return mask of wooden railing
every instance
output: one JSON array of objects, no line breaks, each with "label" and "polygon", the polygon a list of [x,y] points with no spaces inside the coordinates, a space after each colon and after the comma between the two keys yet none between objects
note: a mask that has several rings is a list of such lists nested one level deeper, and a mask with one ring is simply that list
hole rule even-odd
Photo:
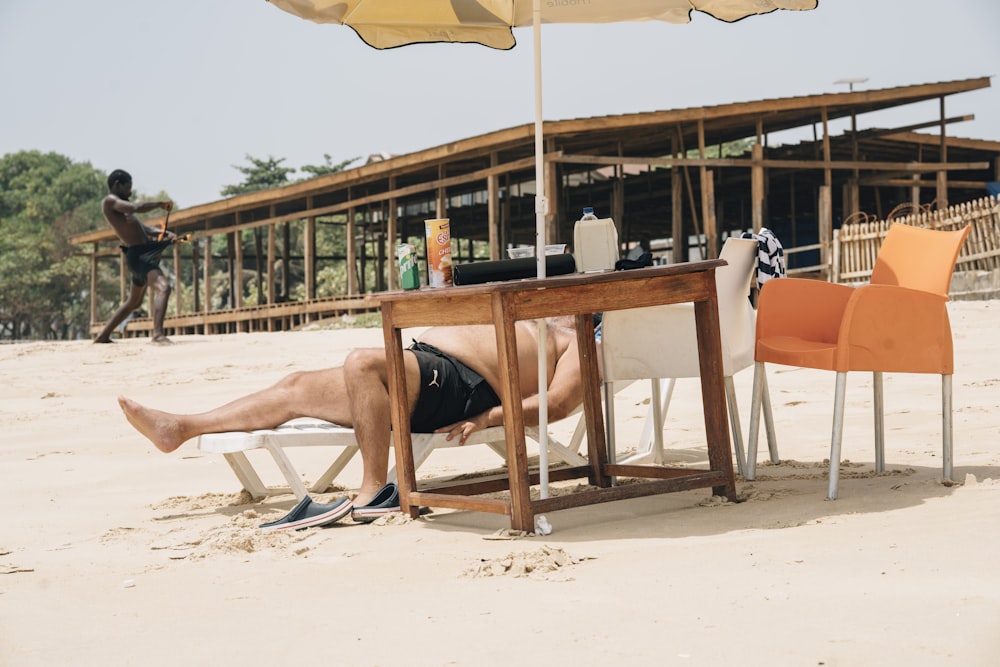
[{"label": "wooden railing", "polygon": [[[329,297],[306,301],[292,301],[280,303],[184,314],[165,318],[164,330],[167,336],[186,334],[218,334],[248,332],[284,331],[296,329],[325,319],[378,311],[380,303],[370,295],[361,295],[353,297]],[[128,321],[124,335],[131,337],[144,337],[150,335],[153,321],[147,316]],[[99,323],[91,326],[91,334],[97,334],[104,325]]]},{"label": "wooden railing", "polygon": [[956,271],[991,271],[1000,269],[1000,201],[991,197],[986,197],[978,200],[935,211],[926,211],[884,220],[869,219],[864,221],[844,224],[835,233],[834,237],[832,282],[845,283],[865,282],[869,280],[882,241],[891,225],[898,223],[927,228],[947,230],[960,229],[968,225],[971,229],[957,261]]}]

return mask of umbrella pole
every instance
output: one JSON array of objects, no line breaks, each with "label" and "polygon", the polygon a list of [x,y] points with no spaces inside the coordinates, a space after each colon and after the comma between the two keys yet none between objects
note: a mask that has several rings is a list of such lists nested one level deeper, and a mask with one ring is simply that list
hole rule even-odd
[{"label": "umbrella pole", "polygon": [[[535,155],[536,189],[535,209],[536,217],[536,236],[535,247],[538,278],[546,278],[545,256],[546,236],[545,221],[548,210],[548,201],[545,195],[544,154],[542,96],[541,39],[541,0],[533,0],[533,27],[535,102]],[[538,322],[538,383],[539,405],[539,471],[540,497],[544,499],[549,497],[548,452],[548,432],[546,336],[547,328],[545,320],[541,318]],[[540,526],[547,527],[548,523],[543,515],[535,520]]]}]

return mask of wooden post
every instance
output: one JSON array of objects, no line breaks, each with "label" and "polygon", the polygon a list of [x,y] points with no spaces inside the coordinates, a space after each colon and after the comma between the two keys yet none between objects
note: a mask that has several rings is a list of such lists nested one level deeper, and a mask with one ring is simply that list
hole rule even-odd
[{"label": "wooden post", "polygon": [[[444,187],[438,187],[436,195],[436,218],[443,218],[447,217],[446,210],[447,210],[446,191]],[[444,164],[438,166],[438,180],[443,180],[445,177],[445,173]]]},{"label": "wooden post", "polygon": [[286,301],[290,295],[289,284],[291,274],[290,267],[291,260],[290,245],[291,236],[290,232],[291,222],[287,221],[282,224],[282,234],[283,238],[282,245],[282,261],[281,274],[282,280],[281,295]]},{"label": "wooden post", "polygon": [[823,151],[824,173],[824,185],[828,188],[832,186],[832,171],[830,167],[831,156],[828,121],[828,112],[825,106],[821,108],[821,115],[823,130]]},{"label": "wooden post", "polygon": [[718,257],[718,235],[716,227],[716,219],[713,171],[703,168],[701,185],[703,220],[706,237],[707,259],[714,259]]},{"label": "wooden post", "polygon": [[212,284],[212,254],[211,250],[212,236],[205,236],[205,248],[203,266],[203,283],[204,297],[203,312],[207,312],[211,310]]},{"label": "wooden post", "polygon": [[183,307],[181,289],[182,264],[181,259],[181,245],[176,242],[173,246],[173,270],[177,284],[172,293],[174,301],[174,311],[175,315],[181,315],[183,311]]},{"label": "wooden post", "polygon": [[681,170],[675,165],[671,169],[671,216],[673,247],[672,252],[672,263],[683,263],[686,258],[687,241],[683,231],[683,222],[682,218],[683,204],[683,197],[682,188],[683,184]]},{"label": "wooden post", "polygon": [[356,253],[357,253],[355,236],[356,234],[356,208],[350,207],[347,213],[347,220],[345,229],[346,241],[346,265],[347,287],[348,295],[355,295],[358,291],[357,271],[356,267],[357,259]]},{"label": "wooden post", "polygon": [[[702,259],[712,259],[717,257],[717,233],[715,227],[714,194],[714,188],[711,182],[711,175],[705,166],[699,166],[702,217],[706,242],[706,255]],[[699,158],[706,158],[704,119],[699,119],[697,126]]]},{"label": "wooden post", "polygon": [[99,251],[99,243],[95,242],[92,248],[92,254],[90,260],[90,319],[89,324],[92,326],[97,323],[97,283],[98,273],[97,254]]},{"label": "wooden post", "polygon": [[[307,300],[315,299],[316,295],[316,260],[315,256],[316,248],[316,216],[311,216],[306,219],[303,237],[304,274],[305,288],[305,295]],[[309,199],[309,208],[312,208],[311,196]]]},{"label": "wooden post", "polygon": [[[267,258],[266,262],[267,300],[268,305],[276,303],[275,276],[275,267],[276,233],[275,224],[272,223],[267,225]],[[270,208],[270,217],[273,219],[276,215],[276,207],[272,204]]]},{"label": "wooden post", "polygon": [[201,303],[199,261],[199,254],[198,249],[201,239],[192,242],[191,246],[192,254],[192,288],[191,292],[193,301],[191,311],[193,313],[201,312]]},{"label": "wooden post", "polygon": [[235,291],[234,308],[242,308],[244,304],[244,293],[243,289],[244,283],[244,267],[245,257],[242,242],[242,230],[239,229],[235,231],[235,255],[234,288]]},{"label": "wooden post", "polygon": [[[947,172],[946,170],[937,171],[936,188],[937,210],[942,210],[948,207],[948,195]],[[939,162],[943,163],[947,163],[946,121],[945,110],[945,96],[940,97],[940,157]]]},{"label": "wooden post", "polygon": [[751,217],[753,232],[757,234],[764,225],[763,212],[764,190],[764,170],[762,165],[763,155],[763,146],[759,143],[755,143],[752,148],[752,158],[753,164],[751,168]]},{"label": "wooden post", "polygon": [[[487,178],[487,217],[490,260],[497,260],[501,258],[500,237],[500,221],[499,212],[500,208],[499,195],[499,174],[491,173]],[[496,152],[490,152],[490,166],[495,168],[498,163],[498,157]]]},{"label": "wooden post", "polygon": [[[395,196],[388,199],[388,225],[387,229],[388,245],[388,251],[391,265],[388,271],[389,277],[389,286],[390,290],[398,290],[401,288],[400,277],[396,261],[396,253],[397,237],[399,237],[397,207],[397,202]],[[396,178],[394,174],[389,177],[389,191],[395,190],[396,184]]]},{"label": "wooden post", "polygon": [[[548,201],[548,212],[545,218],[545,238],[551,243],[558,242],[558,223],[560,207],[559,184],[558,174],[560,167],[554,163],[546,161],[544,165],[545,190]],[[550,138],[546,140],[546,153],[554,150],[554,140]]]},{"label": "wooden post", "polygon": [[820,247],[820,262],[824,267],[824,271],[828,281],[831,276],[832,219],[832,205],[831,190],[830,186],[823,185],[819,189],[819,215],[818,226]]}]

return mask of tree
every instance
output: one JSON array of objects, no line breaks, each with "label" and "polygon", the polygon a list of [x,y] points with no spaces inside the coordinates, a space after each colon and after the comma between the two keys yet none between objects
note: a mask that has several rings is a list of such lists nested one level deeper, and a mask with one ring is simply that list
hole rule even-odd
[{"label": "tree", "polygon": [[336,165],[332,164],[330,154],[324,154],[325,163],[322,165],[305,165],[300,168],[300,171],[310,174],[301,180],[305,180],[332,173],[338,173],[343,171],[352,163],[361,158],[357,157],[342,161]]},{"label": "tree", "polygon": [[18,338],[67,335],[85,331],[89,323],[89,270],[85,259],[75,255],[76,249],[68,242],[71,236],[96,229],[102,225],[100,203],[106,191],[105,175],[87,163],[75,163],[65,156],[37,151],[22,151],[0,157],[0,323],[3,327],[2,335]]},{"label": "tree", "polygon": [[292,168],[279,166],[286,158],[275,159],[272,155],[265,160],[255,158],[248,154],[244,157],[251,165],[247,166],[232,165],[245,176],[243,183],[225,186],[221,191],[221,195],[226,197],[276,188],[289,183],[288,175],[296,170]]}]

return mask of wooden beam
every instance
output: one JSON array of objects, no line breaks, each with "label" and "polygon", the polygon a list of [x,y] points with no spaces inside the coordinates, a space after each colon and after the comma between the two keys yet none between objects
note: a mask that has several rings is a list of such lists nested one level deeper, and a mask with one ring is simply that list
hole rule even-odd
[{"label": "wooden beam", "polygon": [[[848,170],[861,169],[873,171],[903,171],[907,173],[918,172],[976,170],[989,169],[992,165],[987,161],[958,163],[884,162],[843,160],[826,162],[821,161],[774,159],[760,159],[761,166],[768,168],[801,169],[827,169]],[[677,166],[702,167],[750,168],[757,162],[752,158],[683,158],[628,156],[621,157],[592,155],[565,154],[553,161],[570,163],[603,165],[626,164],[636,164],[654,167],[670,167]]]},{"label": "wooden beam", "polygon": [[[890,177],[863,179],[862,184],[868,186],[884,186],[926,188],[937,188],[937,180],[920,180],[918,175],[914,174],[910,179],[899,177],[894,178]],[[981,189],[985,190],[987,181],[958,180],[948,179],[948,188],[973,189]]]},{"label": "wooden beam", "polygon": [[[916,130],[940,126],[940,120],[934,120],[893,128],[875,128],[855,133],[859,141],[863,141],[878,138],[887,138],[894,139],[896,135],[912,132]],[[951,124],[953,123],[971,121],[975,119],[974,113],[961,116],[957,116],[945,119],[945,123]]]}]

